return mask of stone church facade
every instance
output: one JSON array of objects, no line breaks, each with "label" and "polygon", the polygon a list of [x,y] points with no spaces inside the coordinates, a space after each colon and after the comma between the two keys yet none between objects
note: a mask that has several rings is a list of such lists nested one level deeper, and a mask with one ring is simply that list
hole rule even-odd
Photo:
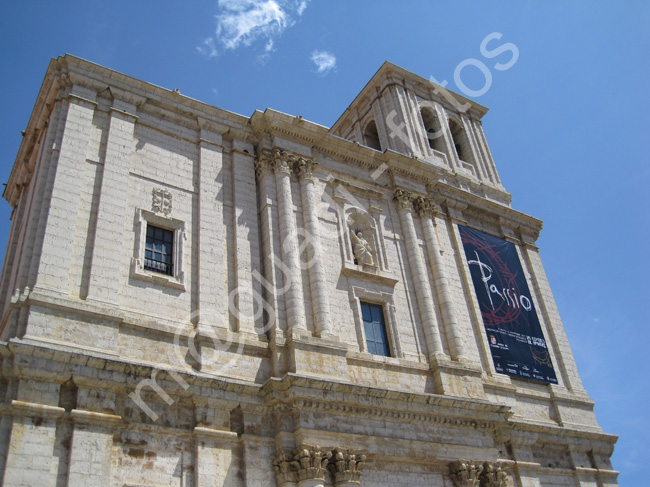
[{"label": "stone church facade", "polygon": [[[610,459],[616,437],[602,432],[582,384],[535,244],[542,222],[511,208],[483,133],[481,119],[488,109],[386,62],[331,128],[269,109],[246,118],[68,55],[51,61],[4,194],[14,213],[0,284],[0,414],[0,476],[4,486],[227,487],[354,486],[616,486]],[[556,378],[553,383],[500,373],[491,353],[495,338],[487,335],[460,230],[474,228],[515,248],[531,296],[512,299],[513,307],[534,308]]]}]

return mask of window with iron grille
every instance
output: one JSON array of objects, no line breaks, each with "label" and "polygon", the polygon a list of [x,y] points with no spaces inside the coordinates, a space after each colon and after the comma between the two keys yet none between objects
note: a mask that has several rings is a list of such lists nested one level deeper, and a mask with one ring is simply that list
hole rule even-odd
[{"label": "window with iron grille", "polygon": [[173,262],[173,248],[174,232],[147,224],[144,265],[144,269],[172,276],[174,275]]},{"label": "window with iron grille", "polygon": [[362,316],[366,338],[366,342],[369,353],[389,357],[390,354],[384,316],[383,308],[381,305],[368,303],[361,301]]}]

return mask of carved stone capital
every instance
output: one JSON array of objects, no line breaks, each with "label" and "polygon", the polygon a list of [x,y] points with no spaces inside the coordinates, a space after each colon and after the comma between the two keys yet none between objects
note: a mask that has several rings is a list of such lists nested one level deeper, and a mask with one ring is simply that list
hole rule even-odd
[{"label": "carved stone capital", "polygon": [[413,208],[413,195],[406,191],[399,189],[395,191],[394,198],[396,202],[399,209],[412,210]]},{"label": "carved stone capital", "polygon": [[293,169],[296,175],[299,179],[306,178],[313,178],[313,172],[318,163],[310,159],[302,157],[297,157],[293,165]]},{"label": "carved stone capital", "polygon": [[455,487],[480,487],[480,475],[484,467],[480,463],[461,460],[449,464],[450,477]]},{"label": "carved stone capital", "polygon": [[259,155],[255,162],[255,171],[257,179],[259,180],[263,179],[266,175],[271,174],[273,169],[273,160],[268,153],[264,153]]},{"label": "carved stone capital", "polygon": [[274,169],[275,169],[276,173],[280,172],[281,173],[290,174],[291,170],[290,159],[296,157],[285,152],[284,150],[276,148],[273,152],[272,164]]},{"label": "carved stone capital", "polygon": [[498,463],[492,462],[483,462],[483,470],[479,477],[481,487],[506,487],[508,483],[508,476],[507,474]]},{"label": "carved stone capital", "polygon": [[433,218],[437,213],[437,209],[433,200],[429,198],[419,196],[414,199],[413,204],[415,209],[421,218]]},{"label": "carved stone capital", "polygon": [[332,456],[332,452],[328,450],[322,452],[318,446],[311,447],[305,446],[301,446],[296,451],[294,458],[299,462],[298,476],[298,480],[317,479],[324,479],[327,467],[328,464]]},{"label": "carved stone capital", "polygon": [[276,475],[277,485],[280,487],[288,483],[291,484],[298,482],[297,473],[299,466],[297,462],[294,459],[293,453],[286,450],[280,450],[272,457],[273,465]]},{"label": "carved stone capital", "polygon": [[334,478],[335,485],[344,484],[348,485],[351,483],[360,483],[362,472],[366,459],[366,455],[347,449],[336,448],[332,452],[332,458],[329,464],[329,468]]},{"label": "carved stone capital", "polygon": [[276,475],[277,485],[281,487],[287,484],[293,484],[305,480],[316,479],[324,481],[328,464],[333,455],[331,450],[322,450],[317,446],[310,446],[302,445],[292,452],[286,450],[282,450],[276,453],[273,457],[273,464]]}]

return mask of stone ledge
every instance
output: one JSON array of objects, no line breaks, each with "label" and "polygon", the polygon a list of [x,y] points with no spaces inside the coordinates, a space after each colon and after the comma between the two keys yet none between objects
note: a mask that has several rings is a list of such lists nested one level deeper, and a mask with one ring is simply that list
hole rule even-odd
[{"label": "stone ledge", "polygon": [[61,417],[65,412],[64,408],[16,400],[12,400],[11,403],[12,414],[19,416],[34,416],[48,418],[53,418],[55,419]]},{"label": "stone ledge", "polygon": [[108,426],[113,426],[121,422],[121,416],[117,415],[95,412],[77,409],[73,409],[70,413],[71,418],[75,423],[90,424],[96,424]]},{"label": "stone ledge", "polygon": [[340,272],[345,276],[363,281],[367,281],[390,287],[394,287],[399,280],[388,273],[380,270],[367,270],[368,268],[345,263]]}]

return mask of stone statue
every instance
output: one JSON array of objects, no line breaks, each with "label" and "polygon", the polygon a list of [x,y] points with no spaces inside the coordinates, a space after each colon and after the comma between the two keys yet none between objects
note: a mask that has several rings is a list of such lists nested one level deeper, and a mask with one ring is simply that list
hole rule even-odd
[{"label": "stone statue", "polygon": [[371,252],[371,248],[369,243],[363,236],[362,232],[358,231],[357,233],[351,231],[351,236],[353,244],[353,252],[356,259],[358,263],[362,265],[373,266],[374,264],[374,260]]}]

